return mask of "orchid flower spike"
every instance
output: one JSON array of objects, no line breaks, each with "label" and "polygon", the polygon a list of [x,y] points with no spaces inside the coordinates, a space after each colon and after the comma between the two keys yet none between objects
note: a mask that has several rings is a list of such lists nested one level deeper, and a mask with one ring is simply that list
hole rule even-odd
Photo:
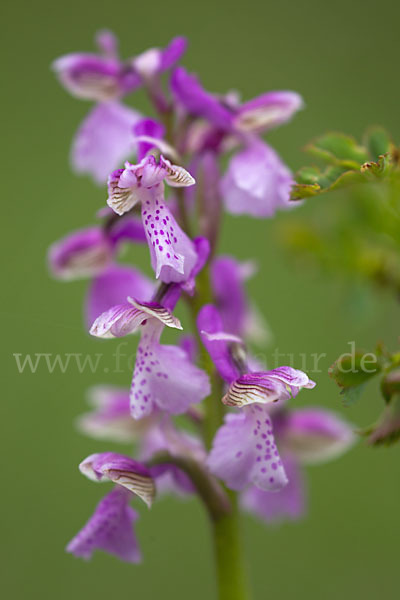
[{"label": "orchid flower spike", "polygon": [[126,163],[125,168],[115,171],[109,176],[108,185],[108,204],[117,214],[122,215],[138,204],[141,205],[143,223],[150,251],[152,266],[158,279],[166,283],[187,281],[197,260],[197,254],[193,243],[179,226],[165,202],[163,180],[172,187],[186,187],[195,184],[194,178],[183,168],[172,164],[161,155],[158,162],[154,156],[150,155],[144,157],[140,163],[136,165]]}]

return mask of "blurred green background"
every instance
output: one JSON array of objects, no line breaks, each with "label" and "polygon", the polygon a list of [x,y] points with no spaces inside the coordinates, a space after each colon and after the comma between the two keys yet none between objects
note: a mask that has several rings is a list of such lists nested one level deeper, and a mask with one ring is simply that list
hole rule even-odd
[{"label": "blurred green background", "polygon": [[[214,587],[207,521],[198,502],[162,498],[150,512],[143,509],[138,531],[145,562],[140,566],[129,566],[100,553],[88,564],[64,553],[64,546],[86,520],[105,490],[81,477],[76,466],[89,453],[119,447],[83,438],[73,429],[73,419],[85,409],[84,394],[88,386],[99,382],[129,385],[130,374],[81,374],[76,370],[18,374],[13,353],[115,352],[114,342],[105,345],[85,334],[82,324],[82,300],[87,283],[60,284],[49,279],[45,261],[47,245],[69,231],[91,223],[96,210],[105,203],[105,190],[96,188],[89,179],[74,177],[68,166],[69,145],[74,132],[90,105],[73,99],[62,90],[48,68],[53,59],[69,51],[92,50],[92,37],[98,28],[109,27],[120,36],[122,56],[129,56],[153,45],[163,45],[175,34],[186,34],[191,44],[183,64],[200,74],[206,87],[217,92],[238,88],[246,99],[268,89],[293,89],[302,93],[308,106],[291,124],[276,131],[269,138],[293,169],[309,162],[300,149],[311,137],[333,128],[359,136],[368,124],[381,123],[400,141],[398,68],[400,3],[392,0],[380,5],[374,1],[244,2],[140,2],[64,1],[6,2],[2,8],[2,88],[3,242],[2,330],[3,343],[2,465],[2,597],[19,599],[131,597],[199,600],[213,597]],[[399,482],[400,448],[373,450],[361,444],[342,460],[308,470],[310,513],[302,522],[269,528],[246,516],[244,522],[246,553],[256,600],[268,597],[318,599],[395,597],[398,586]],[[353,293],[337,279],[297,267],[281,249],[276,238],[277,221],[226,218],[221,249],[244,258],[257,257],[261,269],[249,288],[275,335],[274,343],[283,353],[327,353],[324,371],[352,339],[369,349],[380,338],[397,347],[399,307],[389,295],[372,293],[356,303]],[[337,388],[325,372],[317,376],[318,388],[302,393],[298,403],[315,403],[342,411],[359,426],[370,423],[380,408],[373,386],[356,407],[342,410]],[[300,215],[311,214],[317,203],[335,201],[324,196],[298,209]],[[147,252],[139,250],[137,262],[149,272]],[[139,109],[146,110],[142,93],[132,98]],[[278,222],[290,217],[283,213]]]}]

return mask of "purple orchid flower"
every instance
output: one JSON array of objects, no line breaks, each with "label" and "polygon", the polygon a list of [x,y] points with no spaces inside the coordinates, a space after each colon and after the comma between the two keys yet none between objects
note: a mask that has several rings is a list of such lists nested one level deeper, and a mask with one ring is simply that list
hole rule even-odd
[{"label": "purple orchid flower", "polygon": [[[90,390],[89,401],[94,410],[81,416],[78,421],[78,427],[84,433],[94,438],[128,443],[136,442],[138,446],[138,457],[141,462],[146,462],[152,459],[157,452],[168,451],[172,456],[182,455],[186,457],[190,457],[204,464],[206,455],[203,445],[198,438],[182,431],[178,430],[167,416],[155,411],[148,417],[138,420],[133,419],[131,415],[129,391],[112,386],[97,386]],[[172,464],[164,464],[150,468],[151,475],[156,481],[157,493],[171,492],[179,495],[193,492],[193,486],[187,476],[179,468]]]},{"label": "purple orchid flower", "polygon": [[53,276],[59,279],[70,280],[82,278],[93,277],[105,271],[110,265],[121,243],[127,240],[134,243],[143,243],[146,239],[142,223],[133,217],[126,217],[115,223],[109,230],[99,226],[94,226],[70,233],[65,237],[51,245],[48,254],[48,261],[50,270]]},{"label": "purple orchid flower", "polygon": [[98,337],[119,337],[136,332],[141,325],[141,338],[137,351],[137,358],[133,376],[130,396],[131,402],[131,415],[136,419],[147,417],[157,408],[172,414],[184,413],[192,403],[198,403],[210,393],[210,383],[207,375],[190,361],[185,351],[178,347],[161,345],[159,341],[165,325],[173,328],[182,329],[180,322],[168,309],[156,303],[140,303],[130,298],[127,303],[115,306],[98,317],[92,326],[90,333]]},{"label": "purple orchid flower", "polygon": [[92,410],[80,416],[77,422],[78,429],[90,437],[101,440],[130,443],[140,440],[146,436],[150,429],[157,426],[161,415],[154,413],[149,417],[138,421],[131,418],[130,409],[129,389],[121,388],[108,385],[99,385],[89,389],[88,400]]},{"label": "purple orchid flower", "polygon": [[197,318],[197,326],[201,339],[213,362],[219,374],[226,382],[230,383],[238,377],[239,372],[231,354],[228,350],[228,342],[241,344],[241,339],[236,336],[229,334],[225,334],[223,328],[223,322],[219,311],[212,305],[206,305],[200,311]]},{"label": "purple orchid flower", "polygon": [[124,303],[128,296],[136,298],[141,302],[150,301],[154,293],[155,289],[154,283],[137,269],[126,265],[121,265],[113,264],[92,280],[87,295],[85,302],[85,320],[89,328],[99,316],[114,306]]},{"label": "purple orchid flower", "polygon": [[[118,58],[118,42],[111,32],[103,32],[95,38],[100,54],[88,53],[74,53],[63,56],[55,60],[52,66],[61,83],[73,96],[97,102],[104,102],[118,99],[140,85],[140,79],[133,69],[128,67]],[[106,34],[108,39],[105,44]]]},{"label": "purple orchid flower", "polygon": [[256,486],[251,485],[241,493],[240,502],[242,507],[267,523],[276,523],[285,520],[298,520],[305,514],[306,508],[306,495],[304,478],[301,470],[296,461],[287,457],[283,457],[282,460],[284,469],[288,479],[288,484],[281,489],[273,492],[263,490]]},{"label": "purple orchid flower", "polygon": [[220,375],[229,385],[228,391],[222,400],[228,406],[240,407],[256,403],[266,404],[279,401],[284,402],[292,396],[296,396],[300,388],[313,388],[315,384],[306,374],[299,370],[286,366],[279,367],[269,371],[240,373],[229,349],[229,344],[242,345],[242,340],[238,337],[229,333],[225,333],[223,329],[223,321],[219,312],[214,305],[205,305],[198,314],[197,325],[202,341],[211,357]]},{"label": "purple orchid flower", "polygon": [[158,147],[165,134],[165,127],[157,121],[149,118],[146,118],[139,121],[135,126],[133,130],[134,135],[137,142],[138,151],[137,152],[137,158],[138,162],[144,159],[149,152],[154,148],[154,146]]},{"label": "purple orchid flower", "polygon": [[95,181],[100,184],[104,183],[110,171],[116,167],[134,152],[131,133],[133,125],[141,118],[138,112],[121,104],[122,97],[140,86],[141,80],[132,67],[119,60],[116,40],[110,32],[102,32],[97,38],[100,54],[77,53],[69,54],[58,59],[53,63],[53,67],[62,85],[75,97],[93,101],[97,103],[81,125],[73,142],[71,157],[72,166],[77,173],[92,175]]},{"label": "purple orchid flower", "polygon": [[222,320],[222,331],[238,336],[243,339],[257,343],[265,343],[269,336],[269,332],[264,319],[255,306],[249,300],[244,283],[255,273],[256,267],[252,261],[241,263],[230,256],[218,256],[212,260],[210,274],[215,303]]},{"label": "purple orchid flower", "polygon": [[104,231],[99,227],[95,226],[74,232],[59,241],[54,243],[49,249],[48,256],[49,267],[54,277],[59,279],[70,280],[80,278],[92,277],[105,270],[112,260],[113,256],[113,244]]},{"label": "purple orchid flower", "polygon": [[69,54],[58,59],[53,63],[53,67],[62,85],[75,97],[93,101],[97,103],[79,129],[73,143],[71,158],[72,166],[77,173],[86,173],[91,175],[99,185],[105,182],[109,173],[133,154],[135,148],[132,142],[132,128],[142,118],[138,112],[121,104],[121,98],[143,85],[149,85],[163,72],[171,68],[179,59],[187,47],[184,38],[176,38],[164,49],[152,49],[128,61],[124,62],[119,59],[116,39],[111,32],[103,31],[96,38],[100,54],[80,53]]},{"label": "purple orchid flower", "polygon": [[112,307],[104,313],[97,317],[90,330],[91,335],[104,338],[123,337],[129,334],[137,332],[140,326],[145,324],[148,319],[152,317],[166,326],[178,329],[182,329],[179,319],[173,316],[170,310],[155,302],[139,302],[136,300],[128,297],[126,302]]},{"label": "purple orchid flower", "polygon": [[288,411],[279,409],[271,413],[271,417],[274,427],[277,444],[282,455],[282,460],[289,482],[283,489],[273,494],[267,491],[261,490],[255,486],[250,486],[242,493],[241,502],[244,508],[267,522],[278,521],[284,519],[298,519],[305,513],[306,507],[305,489],[302,465],[317,464],[336,458],[351,448],[355,441],[355,436],[350,425],[339,416],[329,411],[313,407]]},{"label": "purple orchid flower", "polygon": [[183,67],[177,67],[174,72],[170,83],[177,102],[190,114],[205,119],[211,127],[205,129],[201,137],[203,146],[221,150],[222,141],[244,145],[244,149],[235,154],[229,164],[228,170],[221,182],[220,190],[227,210],[233,214],[247,214],[258,217],[272,217],[278,208],[288,208],[293,178],[290,171],[272,148],[260,140],[257,135],[288,121],[303,105],[301,97],[293,92],[281,91],[267,93],[241,105],[230,97],[219,98],[205,91],[195,77],[187,73]]},{"label": "purple orchid flower", "polygon": [[279,401],[284,402],[291,397],[295,397],[302,388],[312,389],[316,385],[306,374],[299,370],[286,366],[282,366],[275,369],[268,371],[244,373],[235,379],[230,385],[226,394],[222,400],[225,405],[229,406],[238,407],[247,406],[251,404],[268,404]]},{"label": "purple orchid flower", "polygon": [[195,181],[189,173],[181,167],[173,165],[161,156],[158,162],[151,154],[145,157],[137,166],[126,162],[125,169],[116,170],[109,176],[108,185],[108,204],[117,214],[121,215],[132,209],[136,204],[140,203],[142,208],[142,217],[150,252],[152,266],[158,278],[165,283],[182,282],[187,280],[197,261],[197,255],[193,243],[180,228],[165,203],[163,180],[173,187],[184,187],[193,185]]},{"label": "purple orchid flower", "polygon": [[314,407],[308,407],[287,412],[281,418],[279,412],[275,417],[278,423],[280,445],[288,455],[294,456],[302,464],[316,464],[335,459],[349,449],[355,443],[355,435],[352,427],[338,415],[325,409]]},{"label": "purple orchid flower", "polygon": [[243,280],[239,263],[234,258],[227,256],[221,256],[214,259],[211,265],[211,280],[217,307],[222,319],[222,330],[240,336],[244,335],[245,326],[248,310],[248,302],[243,285]]},{"label": "purple orchid flower", "polygon": [[95,550],[101,550],[114,555],[127,562],[136,563],[140,562],[141,556],[137,542],[132,528],[139,515],[128,505],[131,495],[129,491],[117,486],[102,499],[97,506],[94,513],[84,527],[68,544],[66,550],[76,556],[89,560]]},{"label": "purple orchid flower", "polygon": [[289,482],[274,439],[271,419],[266,406],[255,404],[244,408],[240,413],[226,415],[224,424],[219,428],[214,439],[212,448],[208,457],[207,463],[212,473],[219,477],[233,490],[241,490],[251,484],[255,485],[258,489],[273,491],[281,489]]},{"label": "purple orchid flower", "polygon": [[177,102],[191,115],[203,118],[210,122],[217,128],[226,132],[239,134],[253,132],[259,133],[270,129],[286,122],[303,106],[303,101],[297,93],[289,91],[280,91],[267,93],[241,105],[236,100],[232,101],[230,97],[221,98],[206,91],[195,76],[190,74],[182,67],[177,67],[172,74],[171,83],[171,88]]},{"label": "purple orchid flower", "polygon": [[211,393],[209,379],[204,371],[193,364],[189,359],[185,351],[176,346],[166,345],[160,345],[159,340],[164,326],[154,318],[143,325],[141,339],[137,351],[137,356],[130,393],[131,403],[131,413],[134,419],[139,419],[149,415],[156,408],[172,414],[180,414],[186,412],[191,405],[200,402]]},{"label": "purple orchid flower", "polygon": [[294,181],[291,172],[281,160],[277,153],[268,145],[259,140],[252,140],[240,151],[233,156],[229,163],[228,168],[220,183],[220,190],[227,211],[233,214],[246,214],[256,217],[272,217],[278,209],[285,209],[290,208],[294,205],[290,202],[290,192]]},{"label": "purple orchid flower", "polygon": [[170,69],[177,63],[185,52],[187,47],[187,40],[183,37],[177,37],[172,39],[168,46],[164,49],[156,48],[152,48],[135,57],[131,62],[135,71],[142,79],[142,81],[146,81],[157,76]]},{"label": "purple orchid flower", "polygon": [[304,372],[288,367],[280,367],[270,371],[241,374],[229,348],[229,343],[240,343],[240,339],[224,333],[222,329],[222,320],[216,308],[211,305],[205,305],[198,314],[198,326],[202,340],[221,376],[229,385],[228,391],[222,400],[225,405],[243,408],[239,414],[227,414],[224,423],[217,432],[208,460],[208,466],[213,473],[225,481],[228,486],[237,490],[242,489],[251,484],[265,491],[282,489],[288,481],[274,438],[271,418],[268,405],[273,402],[283,403],[296,394],[303,387],[314,387],[315,383],[311,381]]},{"label": "purple orchid flower", "polygon": [[104,185],[110,172],[135,153],[135,147],[132,137],[132,129],[141,119],[140,113],[116,101],[98,103],[90,112],[78,129],[72,144],[70,160],[75,173],[83,175],[90,175],[98,185]]}]

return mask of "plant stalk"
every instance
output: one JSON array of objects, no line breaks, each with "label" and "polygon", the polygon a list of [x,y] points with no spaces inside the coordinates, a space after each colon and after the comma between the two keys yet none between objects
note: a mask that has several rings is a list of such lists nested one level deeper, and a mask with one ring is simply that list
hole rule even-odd
[{"label": "plant stalk", "polygon": [[212,521],[212,529],[214,548],[218,595],[218,600],[250,600],[246,576],[243,561],[243,546],[241,541],[236,493],[230,493],[231,509],[229,513],[223,515]]}]

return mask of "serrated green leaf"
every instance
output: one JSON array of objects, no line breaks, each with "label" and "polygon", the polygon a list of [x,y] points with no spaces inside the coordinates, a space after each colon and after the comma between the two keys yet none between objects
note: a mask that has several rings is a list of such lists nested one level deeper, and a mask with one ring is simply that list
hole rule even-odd
[{"label": "serrated green leaf", "polygon": [[364,174],[371,174],[379,178],[386,176],[393,168],[393,160],[391,155],[389,153],[379,156],[377,162],[368,162],[364,163],[361,167],[361,172]]},{"label": "serrated green leaf", "polygon": [[364,143],[368,150],[373,161],[377,161],[380,155],[388,153],[392,145],[391,137],[387,131],[383,127],[375,126],[368,129],[365,134],[364,139]]},{"label": "serrated green leaf", "polygon": [[357,352],[346,353],[342,354],[329,369],[329,374],[340,387],[347,388],[358,386],[365,383],[381,371],[381,365],[378,358],[372,353]]},{"label": "serrated green leaf", "polygon": [[368,153],[362,146],[358,145],[355,139],[350,136],[345,135],[341,133],[328,133],[312,142],[305,149],[315,156],[328,163],[340,166],[350,169],[357,169],[364,163],[368,161]]}]

